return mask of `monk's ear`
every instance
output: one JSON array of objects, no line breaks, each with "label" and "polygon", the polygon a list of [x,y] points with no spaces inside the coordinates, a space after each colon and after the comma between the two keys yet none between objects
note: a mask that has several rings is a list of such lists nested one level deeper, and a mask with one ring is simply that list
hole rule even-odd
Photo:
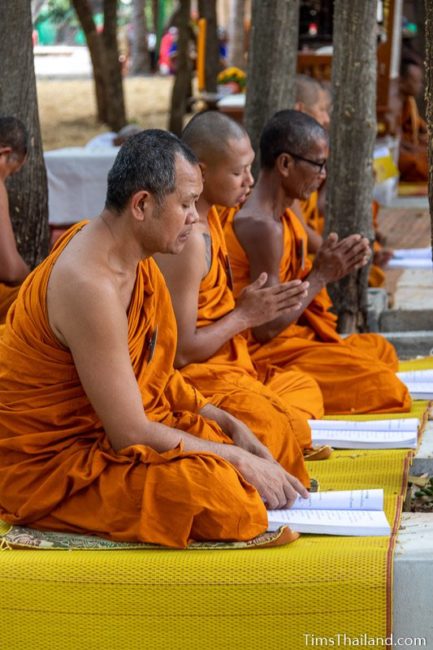
[{"label": "monk's ear", "polygon": [[277,158],[275,162],[275,167],[281,176],[287,177],[289,174],[293,165],[293,158],[289,154],[285,153],[281,153]]},{"label": "monk's ear", "polygon": [[305,112],[305,105],[303,102],[297,101],[296,103],[295,101],[294,110],[296,110],[301,112]]},{"label": "monk's ear", "polygon": [[132,196],[130,204],[131,210],[135,218],[139,221],[144,221],[146,215],[151,207],[154,203],[152,195],[148,191],[144,190],[140,190]]},{"label": "monk's ear", "polygon": [[199,164],[199,166],[201,174],[202,181],[204,184],[205,180],[205,174],[207,166],[206,163],[200,161]]}]

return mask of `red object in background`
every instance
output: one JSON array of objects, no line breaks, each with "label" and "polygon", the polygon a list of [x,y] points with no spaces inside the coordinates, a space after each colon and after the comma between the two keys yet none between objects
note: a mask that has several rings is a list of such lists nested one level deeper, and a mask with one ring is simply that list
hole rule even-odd
[{"label": "red object in background", "polygon": [[310,23],[308,27],[308,34],[311,36],[316,36],[318,33],[318,25],[315,23]]}]

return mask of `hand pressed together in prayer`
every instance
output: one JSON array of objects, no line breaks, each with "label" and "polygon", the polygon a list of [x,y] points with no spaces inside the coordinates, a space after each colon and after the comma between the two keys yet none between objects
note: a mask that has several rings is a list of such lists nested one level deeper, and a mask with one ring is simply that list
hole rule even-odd
[{"label": "hand pressed together in prayer", "polygon": [[312,273],[322,279],[324,285],[339,280],[351,272],[358,270],[367,264],[371,256],[371,251],[368,239],[358,234],[351,235],[343,239],[339,240],[337,233],[331,233],[323,243],[317,252],[314,262]]},{"label": "hand pressed together in prayer", "polygon": [[245,328],[252,327],[256,327],[272,320],[283,313],[298,309],[301,305],[301,301],[307,294],[309,283],[298,279],[288,282],[266,287],[264,286],[268,279],[268,274],[263,271],[255,281],[243,289],[239,295],[236,304],[236,309],[242,316],[245,320]]}]

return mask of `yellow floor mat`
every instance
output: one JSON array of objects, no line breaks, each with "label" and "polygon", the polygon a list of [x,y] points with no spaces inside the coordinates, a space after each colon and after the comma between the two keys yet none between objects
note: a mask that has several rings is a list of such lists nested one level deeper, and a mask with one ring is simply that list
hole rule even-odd
[{"label": "yellow floor mat", "polygon": [[[392,550],[394,538],[351,538],[303,535],[298,541],[286,546],[272,549],[223,551],[100,551],[93,553],[82,551],[30,551],[10,550],[0,553],[0,646],[11,650],[38,649],[69,650],[160,650],[303,650],[326,637],[328,646],[351,642],[359,648],[371,647],[371,639],[383,638],[391,632]],[[382,487],[385,491],[385,511],[394,528],[398,522],[410,451],[335,451],[330,460],[308,464],[311,475],[318,479],[321,490]],[[425,405],[417,402],[410,416],[420,414]],[[371,420],[378,416],[360,416]]]}]

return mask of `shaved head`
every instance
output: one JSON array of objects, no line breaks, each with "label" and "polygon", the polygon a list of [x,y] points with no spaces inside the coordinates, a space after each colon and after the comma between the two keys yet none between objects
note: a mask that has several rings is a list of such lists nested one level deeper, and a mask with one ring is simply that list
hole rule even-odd
[{"label": "shaved head", "polygon": [[319,82],[311,77],[299,73],[295,78],[295,89],[296,97],[295,101],[303,104],[308,108],[314,106],[318,101],[322,88]]},{"label": "shaved head", "polygon": [[261,166],[268,169],[272,169],[278,157],[283,153],[290,153],[296,155],[307,157],[313,145],[318,141],[328,142],[328,136],[327,132],[315,119],[303,112],[294,110],[283,110],[274,114],[265,126],[262,133],[260,141]]},{"label": "shaved head", "polygon": [[184,143],[189,146],[201,162],[210,162],[226,154],[229,141],[237,141],[248,137],[247,132],[242,125],[220,112],[216,111],[206,111],[195,115],[183,130],[181,138]]}]

